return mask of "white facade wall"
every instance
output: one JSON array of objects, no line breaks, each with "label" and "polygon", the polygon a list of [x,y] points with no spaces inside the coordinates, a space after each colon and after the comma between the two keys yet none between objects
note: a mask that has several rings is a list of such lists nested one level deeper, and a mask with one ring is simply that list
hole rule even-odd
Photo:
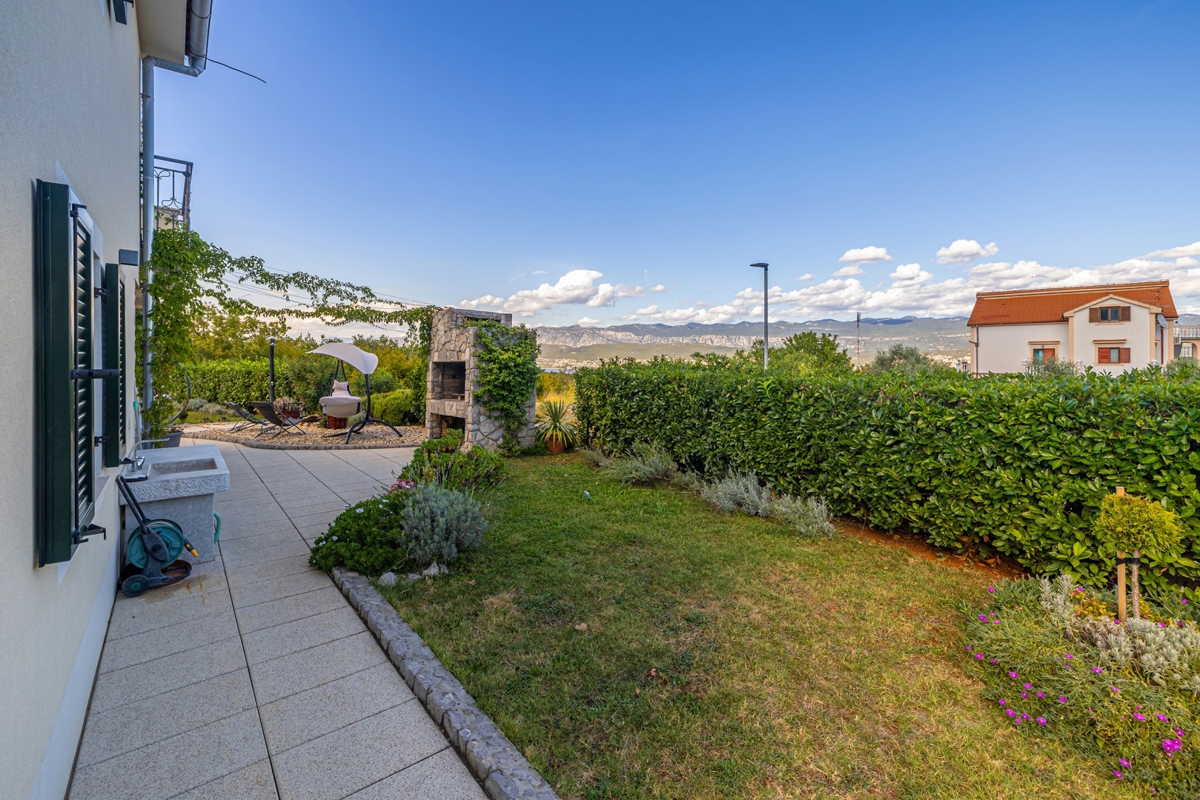
[{"label": "white facade wall", "polygon": [[973,371],[979,374],[996,373],[1017,373],[1025,371],[1025,362],[1030,360],[1034,342],[1059,342],[1043,346],[1056,348],[1057,356],[1060,360],[1068,359],[1069,323],[1054,323],[975,326],[972,339],[978,343],[978,347],[972,349],[979,355]]},{"label": "white facade wall", "polygon": [[[1084,367],[1091,367],[1098,371],[1113,374],[1124,372],[1130,369],[1148,367],[1153,360],[1159,360],[1155,346],[1155,328],[1157,314],[1148,308],[1113,299],[1097,302],[1094,306],[1129,305],[1131,309],[1131,321],[1094,323],[1090,322],[1087,308],[1074,313],[1075,339],[1075,359]],[[1131,351],[1131,362],[1127,364],[1098,364],[1096,350],[1104,340],[1109,340],[1110,347],[1128,347]]]},{"label": "white facade wall", "polygon": [[[96,538],[81,545],[70,563],[37,568],[33,530],[32,391],[33,370],[33,189],[35,179],[71,183],[99,230],[94,242],[103,262],[117,262],[117,250],[139,248],[140,54],[135,6],[129,6],[129,25],[114,23],[109,3],[98,0],[39,0],[5,3],[0,33],[0,270],[7,289],[0,293],[0,374],[6,375],[11,407],[0,433],[0,516],[5,524],[0,539],[0,780],[0,796],[61,799],[65,794],[114,597],[120,527],[115,485],[109,480],[97,484],[96,523],[109,531],[107,542]],[[136,268],[125,268],[128,325],[132,336]],[[132,370],[126,396],[133,398]]]}]

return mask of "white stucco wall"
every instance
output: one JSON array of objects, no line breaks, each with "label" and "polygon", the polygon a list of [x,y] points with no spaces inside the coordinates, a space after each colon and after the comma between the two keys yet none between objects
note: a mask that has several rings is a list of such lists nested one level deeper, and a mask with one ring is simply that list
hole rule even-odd
[{"label": "white stucco wall", "polygon": [[[1091,366],[1097,371],[1115,374],[1134,368],[1145,368],[1155,357],[1152,325],[1157,315],[1148,309],[1137,305],[1131,305],[1131,321],[1096,323],[1089,322],[1089,312],[1085,309],[1074,314],[1075,326],[1075,359],[1085,367]],[[1100,340],[1125,339],[1124,343],[1112,342],[1110,346],[1131,348],[1131,362],[1127,364],[1099,364],[1096,360],[1096,350]],[[1099,301],[1095,306],[1120,305],[1130,305],[1117,300]]]},{"label": "white stucco wall", "polygon": [[1057,356],[1060,360],[1068,358],[1069,325],[1064,323],[980,326],[976,329],[978,361],[975,370],[978,374],[997,373],[1018,373],[1024,371],[1024,362],[1030,358],[1031,342],[1059,340],[1059,345],[1049,345],[1057,348]]},{"label": "white stucco wall", "polygon": [[[32,434],[27,400],[33,373],[33,181],[70,179],[102,236],[103,260],[116,263],[118,250],[139,248],[139,48],[135,6],[130,8],[129,25],[115,24],[105,0],[40,0],[5,4],[0,33],[0,270],[7,289],[0,294],[0,369],[16,399],[0,432],[0,518],[5,523],[0,538],[0,757],[0,796],[62,799],[66,788],[113,599],[119,526],[115,487],[110,481],[99,496],[96,523],[109,529],[108,541],[92,540],[80,546],[71,563],[37,568],[34,552]],[[133,289],[137,269],[126,268],[128,322],[132,327]]]}]

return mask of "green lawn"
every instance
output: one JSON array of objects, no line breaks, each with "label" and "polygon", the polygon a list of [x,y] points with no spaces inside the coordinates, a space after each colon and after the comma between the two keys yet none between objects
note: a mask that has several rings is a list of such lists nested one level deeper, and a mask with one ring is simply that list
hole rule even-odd
[{"label": "green lawn", "polygon": [[388,591],[393,603],[498,724],[564,798],[997,797],[1084,798],[1132,797],[1133,792],[1055,742],[1025,738],[1003,721],[966,672],[958,606],[981,598],[989,577],[914,557],[901,548],[845,535],[829,541],[799,541],[778,523],[718,512],[678,489],[626,488],[575,457],[509,459],[510,479],[489,499],[491,527],[484,547],[443,578]]}]

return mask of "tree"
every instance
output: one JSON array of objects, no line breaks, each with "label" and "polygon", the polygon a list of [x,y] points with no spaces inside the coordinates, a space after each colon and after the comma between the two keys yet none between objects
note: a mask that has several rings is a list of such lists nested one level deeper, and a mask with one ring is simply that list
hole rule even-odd
[{"label": "tree", "polygon": [[1159,503],[1140,497],[1117,493],[1104,496],[1101,505],[1101,512],[1095,524],[1097,534],[1112,544],[1119,553],[1132,551],[1134,557],[1132,573],[1133,616],[1139,618],[1139,561],[1142,551],[1163,555],[1177,546],[1183,537],[1183,529],[1176,514]]},{"label": "tree", "polygon": [[911,375],[924,372],[932,372],[942,370],[950,370],[951,368],[941,364],[915,347],[906,346],[901,344],[896,344],[877,355],[867,368],[871,372],[876,373],[891,372]]},{"label": "tree", "polygon": [[[785,338],[782,343],[771,348],[769,362],[771,368],[789,372],[832,372],[852,370],[852,362],[845,348],[839,345],[837,335],[823,334],[808,331]],[[763,356],[763,340],[756,340],[749,351],[739,351],[738,358],[750,364],[761,364]]]}]

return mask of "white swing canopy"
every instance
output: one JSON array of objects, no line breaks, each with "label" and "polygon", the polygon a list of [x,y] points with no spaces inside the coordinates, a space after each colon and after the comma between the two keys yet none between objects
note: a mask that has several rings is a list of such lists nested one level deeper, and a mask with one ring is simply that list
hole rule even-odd
[{"label": "white swing canopy", "polygon": [[340,360],[366,375],[373,374],[377,367],[379,359],[377,355],[361,349],[348,342],[335,341],[326,343],[309,352],[309,354],[327,355]]}]

